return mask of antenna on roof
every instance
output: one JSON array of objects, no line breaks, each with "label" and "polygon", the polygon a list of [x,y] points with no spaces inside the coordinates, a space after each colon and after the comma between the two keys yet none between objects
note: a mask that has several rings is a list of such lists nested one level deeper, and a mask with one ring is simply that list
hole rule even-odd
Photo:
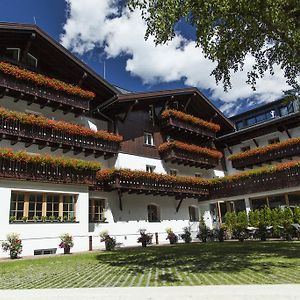
[{"label": "antenna on roof", "polygon": [[34,15],[33,18],[35,26],[37,23],[36,24],[36,19]]},{"label": "antenna on roof", "polygon": [[106,78],[106,64],[104,60],[103,65],[103,76],[105,80]]}]

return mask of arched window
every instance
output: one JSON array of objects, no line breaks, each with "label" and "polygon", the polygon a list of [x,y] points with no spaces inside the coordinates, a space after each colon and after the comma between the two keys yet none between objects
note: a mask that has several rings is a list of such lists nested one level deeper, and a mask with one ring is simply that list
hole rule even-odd
[{"label": "arched window", "polygon": [[195,206],[189,206],[189,220],[192,222],[200,221],[199,220],[198,208]]},{"label": "arched window", "polygon": [[148,212],[148,221],[151,222],[156,222],[160,221],[160,219],[159,206],[154,204],[151,204],[147,206]]}]

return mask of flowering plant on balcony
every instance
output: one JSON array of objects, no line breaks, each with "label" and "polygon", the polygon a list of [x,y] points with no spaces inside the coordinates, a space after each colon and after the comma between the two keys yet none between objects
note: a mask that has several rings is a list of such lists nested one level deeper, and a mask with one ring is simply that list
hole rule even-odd
[{"label": "flowering plant on balcony", "polygon": [[77,159],[73,159],[64,157],[58,157],[52,156],[45,154],[36,154],[32,155],[27,153],[24,151],[20,151],[14,152],[10,149],[6,148],[0,148],[0,158],[18,161],[23,162],[38,164],[43,164],[47,165],[58,166],[75,169],[76,170],[92,170],[96,171],[101,169],[101,164],[98,162],[81,160]]},{"label": "flowering plant on balcony", "polygon": [[172,109],[167,109],[162,112],[161,117],[163,119],[167,119],[170,117],[174,117],[183,121],[190,123],[194,125],[199,125],[197,126],[203,127],[210,130],[214,132],[216,132],[220,131],[220,125],[210,122],[204,120],[200,118],[193,116],[189,114],[184,113],[184,112]]},{"label": "flowering plant on balcony", "polygon": [[78,124],[68,123],[70,122],[51,120],[43,116],[23,113],[8,110],[0,106],[0,117],[4,119],[8,119],[18,121],[24,124],[36,125],[45,128],[53,129],[54,130],[61,131],[68,134],[73,135],[89,136],[105,140],[116,142],[122,142],[122,136],[115,134],[102,130],[98,131],[94,131],[88,128],[82,126]]},{"label": "flowering plant on balcony", "polygon": [[235,154],[229,156],[228,159],[232,161],[239,160],[260,155],[266,154],[272,151],[281,150],[287,148],[291,146],[299,145],[300,143],[300,138],[290,138],[290,139],[277,143],[254,149],[247,150],[247,151]]},{"label": "flowering plant on balcony", "polygon": [[39,86],[42,86],[67,93],[67,94],[71,94],[83,98],[91,99],[95,97],[95,93],[83,89],[78,86],[73,85],[56,79],[47,77],[44,75],[33,72],[2,61],[0,64],[0,72],[14,77],[19,80],[28,81],[33,83]]},{"label": "flowering plant on balcony", "polygon": [[176,140],[164,143],[159,146],[158,151],[161,153],[163,153],[172,149],[172,148],[176,148],[182,150],[192,153],[195,153],[203,155],[209,157],[217,159],[219,159],[223,156],[222,153],[216,150],[191,144],[187,144]]},{"label": "flowering plant on balcony", "polygon": [[97,171],[97,179],[101,182],[105,182],[114,181],[117,176],[122,180],[133,180],[150,179],[159,183],[170,184],[174,183],[177,184],[187,185],[201,187],[209,185],[209,181],[198,177],[178,176],[166,175],[168,174],[151,173],[143,171],[134,171],[127,169],[105,169],[107,170]]},{"label": "flowering plant on balcony", "polygon": [[243,179],[245,179],[258,176],[264,174],[268,174],[277,173],[294,168],[295,167],[300,167],[300,160],[296,160],[298,161],[292,161],[288,162],[280,163],[276,165],[272,166],[263,167],[252,170],[241,172],[233,175],[227,176],[220,178],[215,178],[210,180],[211,185],[216,185],[228,182],[234,182]]}]

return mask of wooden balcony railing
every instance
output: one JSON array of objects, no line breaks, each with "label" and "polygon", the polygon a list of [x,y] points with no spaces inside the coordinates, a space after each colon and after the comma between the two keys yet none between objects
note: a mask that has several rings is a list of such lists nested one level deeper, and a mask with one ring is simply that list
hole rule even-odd
[{"label": "wooden balcony railing", "polygon": [[19,141],[24,141],[26,146],[33,144],[37,144],[45,146],[53,147],[54,149],[61,148],[65,150],[65,152],[72,150],[77,153],[84,152],[86,155],[93,154],[97,157],[101,155],[104,155],[108,157],[118,152],[120,146],[120,142],[111,141],[89,136],[71,134],[62,131],[31,124],[23,124],[17,120],[13,120],[0,117],[0,135],[4,138],[12,139],[12,144],[16,143]]},{"label": "wooden balcony railing", "polygon": [[259,174],[255,175],[253,174],[251,177],[243,178],[229,182],[218,183],[213,185],[210,187],[209,196],[210,199],[214,199],[223,198],[241,195],[242,196],[249,194],[268,191],[273,190],[300,186],[300,166],[295,166],[283,170],[270,173]]},{"label": "wooden balcony railing", "polygon": [[69,168],[60,166],[56,166],[44,164],[39,164],[28,162],[13,160],[1,157],[0,160],[0,178],[9,178],[19,180],[25,180],[58,183],[82,184],[93,185],[96,183],[96,170],[78,170],[73,168]]},{"label": "wooden balcony railing", "polygon": [[196,124],[189,123],[179,119],[173,116],[169,116],[168,118],[162,119],[160,121],[160,125],[162,129],[169,132],[186,133],[187,133],[196,137],[201,137],[207,139],[213,139],[216,137],[216,133],[207,128],[201,127]]},{"label": "wooden balcony railing", "polygon": [[37,85],[31,82],[19,80],[7,75],[0,73],[0,87],[3,88],[5,93],[10,94],[15,97],[16,100],[25,100],[29,102],[35,102],[45,106],[55,107],[61,109],[81,111],[85,111],[89,110],[89,99],[84,99],[79,96],[67,94],[63,92]]},{"label": "wooden balcony railing", "polygon": [[216,167],[219,163],[219,159],[217,158],[209,157],[199,153],[190,152],[185,150],[174,147],[172,147],[172,148],[166,151],[160,153],[161,158],[166,161],[172,162],[173,163],[187,165],[193,167],[197,167],[206,169],[210,169]]},{"label": "wooden balcony railing", "polygon": [[245,168],[247,168],[266,163],[273,161],[277,161],[282,159],[300,155],[300,144],[296,144],[294,145],[288,145],[283,148],[279,149],[274,149],[269,151],[265,153],[259,154],[253,156],[241,158],[233,160],[232,161],[232,165],[235,169],[242,170]]},{"label": "wooden balcony railing", "polygon": [[[192,184],[187,182],[173,182],[169,180],[170,175],[165,175],[165,180],[163,179],[158,180],[144,176],[136,177],[128,179],[128,178],[122,176],[122,173],[116,173],[111,175],[109,179],[105,180],[98,180],[97,188],[108,191],[115,189],[124,192],[142,194],[162,195],[174,196],[178,198],[190,197],[193,198],[204,198],[208,196],[208,189],[207,185],[196,184]],[[160,177],[164,177],[164,175],[160,175]]]}]

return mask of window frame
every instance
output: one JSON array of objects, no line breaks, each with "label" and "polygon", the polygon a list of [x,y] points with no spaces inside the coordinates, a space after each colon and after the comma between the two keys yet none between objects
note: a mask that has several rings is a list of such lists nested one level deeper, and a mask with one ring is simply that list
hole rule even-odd
[{"label": "window frame", "polygon": [[144,135],[144,144],[145,146],[149,146],[151,147],[155,146],[154,141],[154,137],[153,133],[147,132],[145,130]]},{"label": "window frame", "polygon": [[[198,207],[194,205],[190,205],[188,208],[189,216],[189,221],[192,222],[199,222],[199,214]],[[193,209],[193,214],[191,213],[192,211]]]},{"label": "window frame", "polygon": [[[159,205],[155,204],[148,204],[147,207],[148,222],[161,222],[160,209]],[[151,209],[154,208],[154,206],[156,210],[155,214],[156,212],[156,218],[153,218],[153,214],[154,210]],[[151,215],[151,219],[150,217]]]},{"label": "window frame", "polygon": [[[102,198],[90,198],[89,201],[89,223],[104,223],[106,220],[106,216],[105,218],[106,212],[106,206],[107,200]],[[96,202],[103,203],[102,212],[101,211],[101,205],[96,205]],[[99,208],[99,212],[96,213],[96,207],[98,208]],[[99,215],[98,219],[97,217],[96,219],[96,215]]]},{"label": "window frame", "polygon": [[149,173],[154,173],[156,168],[156,166],[154,165],[148,165],[147,163],[146,168],[146,172]]}]

